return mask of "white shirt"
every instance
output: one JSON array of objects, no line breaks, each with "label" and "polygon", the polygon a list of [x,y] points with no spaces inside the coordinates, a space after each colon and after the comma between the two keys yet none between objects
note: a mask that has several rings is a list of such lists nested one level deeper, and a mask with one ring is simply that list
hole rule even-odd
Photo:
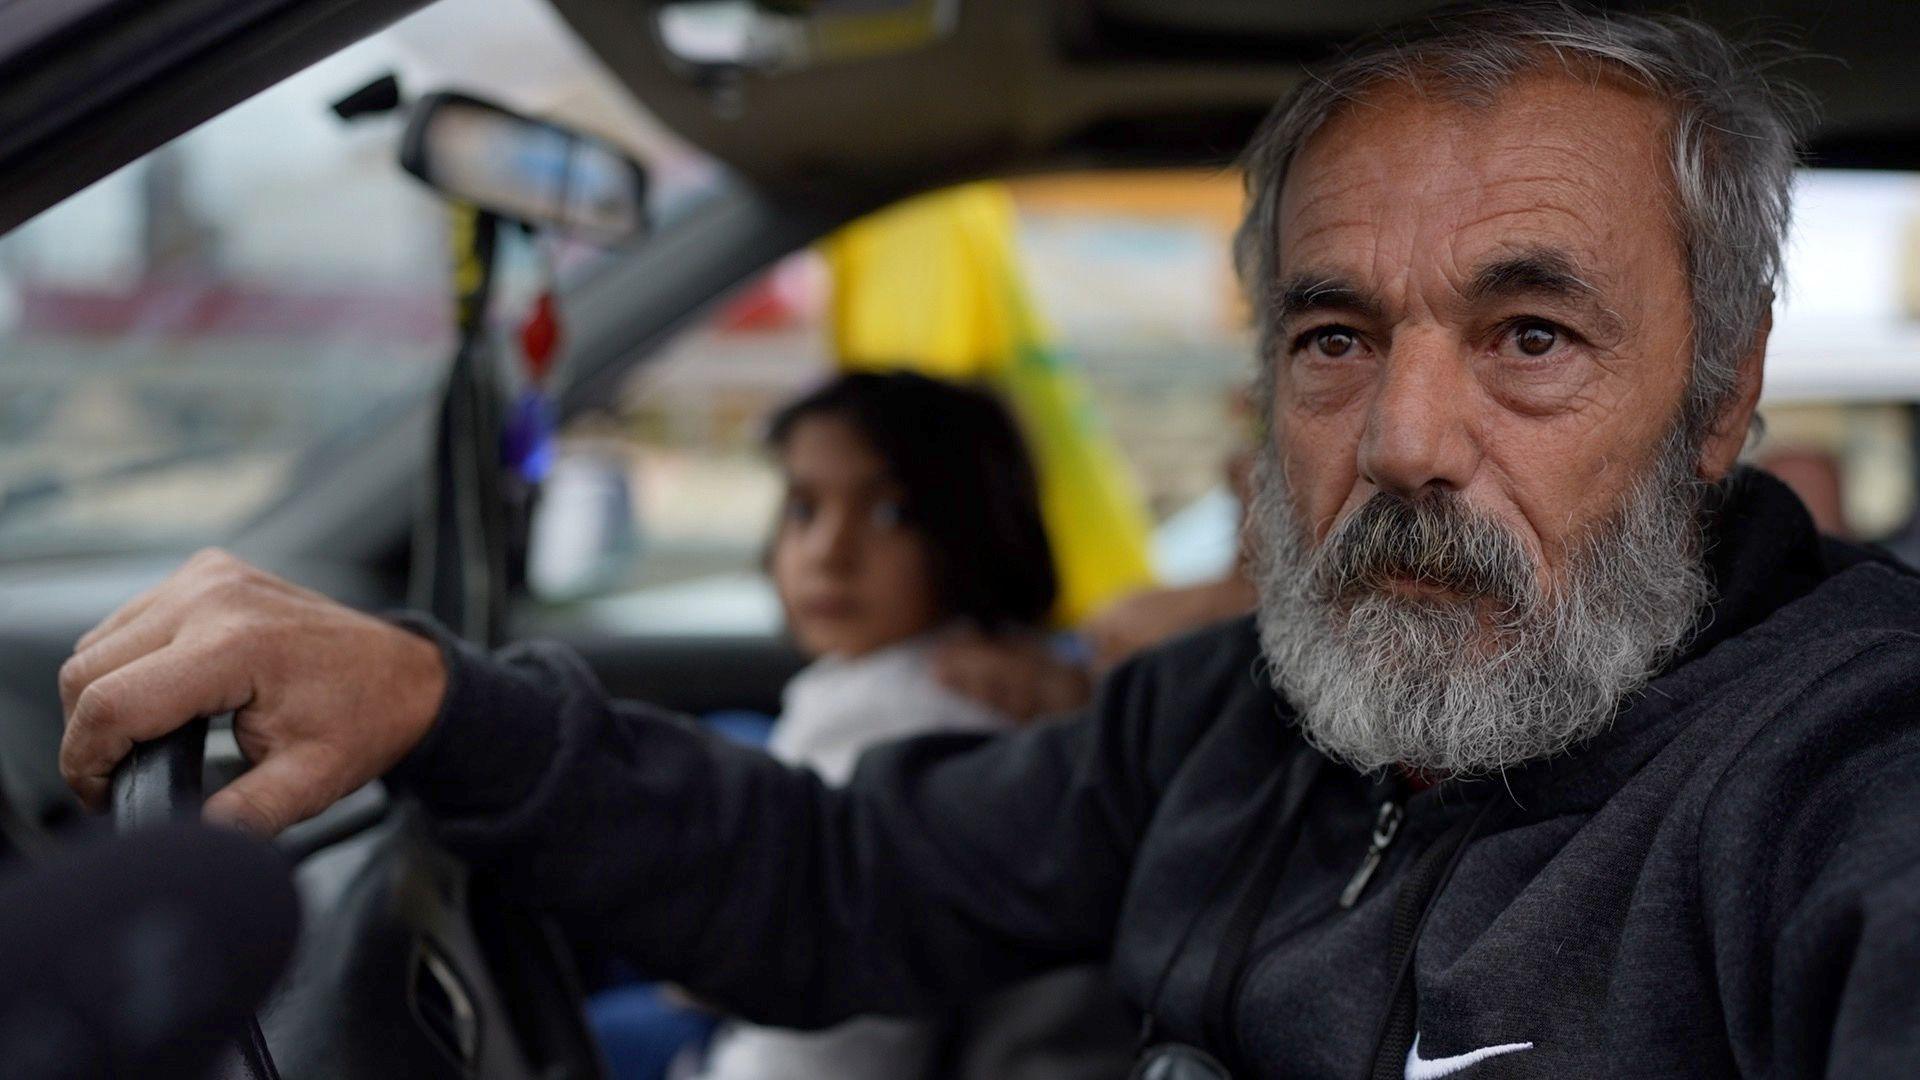
[{"label": "white shirt", "polygon": [[811,768],[830,784],[845,784],[861,752],[874,744],[933,731],[992,731],[1007,728],[1009,721],[995,710],[949,691],[935,680],[932,667],[933,635],[924,635],[851,659],[824,657],[790,680],[784,692],[782,713],[774,728],[769,749],[775,758]]},{"label": "white shirt", "polygon": [[[1009,720],[996,711],[951,692],[937,682],[932,669],[933,635],[924,635],[857,658],[822,658],[791,679],[784,692],[782,713],[773,730],[769,751],[783,761],[812,768],[829,784],[844,784],[862,751],[877,743],[934,731],[989,731],[1007,728]],[[699,1080],[898,1080],[926,1074],[936,1049],[937,1032],[926,1022],[869,1017],[855,1019],[823,1032],[800,1032],[735,1023],[725,1026],[714,1042]]]}]

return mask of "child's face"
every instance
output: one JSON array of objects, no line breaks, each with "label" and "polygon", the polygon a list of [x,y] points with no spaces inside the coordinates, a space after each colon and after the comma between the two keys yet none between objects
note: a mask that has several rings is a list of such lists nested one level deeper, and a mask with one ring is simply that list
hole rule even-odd
[{"label": "child's face", "polygon": [[929,546],[922,535],[901,522],[903,492],[863,437],[844,421],[825,416],[803,419],[791,431],[783,454],[787,491],[772,556],[772,573],[790,627],[802,648],[810,654],[860,655],[918,634],[936,623],[937,612]]}]

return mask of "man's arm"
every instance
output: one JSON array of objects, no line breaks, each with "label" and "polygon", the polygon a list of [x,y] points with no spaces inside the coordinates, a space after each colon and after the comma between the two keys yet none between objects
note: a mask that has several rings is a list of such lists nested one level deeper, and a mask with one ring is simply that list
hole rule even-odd
[{"label": "man's arm", "polygon": [[1735,1053],[1744,1073],[1788,1076],[1875,1077],[1906,1073],[1920,1056],[1920,703],[1913,680],[1920,652],[1911,642],[1888,642],[1869,649],[1830,673],[1768,724],[1730,769],[1704,822],[1702,883]]},{"label": "man's arm", "polygon": [[58,675],[65,720],[59,764],[67,783],[90,809],[105,809],[112,772],[134,743],[159,738],[197,717],[233,713],[236,741],[254,767],[206,801],[206,818],[267,836],[317,813],[392,767],[416,745],[432,723],[444,693],[445,676],[438,647],[417,635],[265,573],[223,552],[204,550],[161,584],[130,601],[81,638]]},{"label": "man's arm", "polygon": [[[382,773],[433,808],[445,842],[522,899],[560,916],[574,932],[624,949],[652,974],[680,981],[761,1022],[820,1025],[857,1012],[915,1012],[1049,966],[1105,956],[1134,846],[1151,803],[1139,771],[1145,716],[1126,713],[1128,672],[1112,684],[1097,715],[999,740],[937,735],[869,753],[844,791],[645,706],[609,702],[579,659],[557,646],[522,646],[493,657],[442,637],[439,647],[414,633],[346,610],[223,557],[208,556],[82,643],[64,687],[73,696],[63,762],[76,789],[88,794],[134,740],[156,737],[197,714],[231,709],[254,769],[210,804],[263,831],[279,829]],[[430,689],[437,709],[413,713]]]},{"label": "man's arm", "polygon": [[516,898],[559,916],[575,935],[619,948],[651,975],[680,982],[756,1021],[810,1027],[862,1012],[904,1013],[928,1010],[1055,965],[1104,959],[1145,809],[1145,793],[1127,781],[1124,742],[1091,717],[999,738],[937,734],[870,751],[843,790],[648,706],[608,701],[578,657],[554,645],[522,645],[491,656],[443,636],[449,673],[446,706],[431,735],[389,778],[434,807],[447,846],[495,876]]},{"label": "man's arm", "polygon": [[[1773,1003],[1779,1075],[1796,1075],[1802,1062],[1812,1068],[1805,1075],[1870,1078],[1910,1073],[1920,1052],[1920,856],[1913,848],[1914,814],[1897,823],[1890,815],[1851,831],[1840,840],[1850,849],[1813,886],[1785,924],[1771,956],[1776,976]],[[1920,784],[1906,783],[1902,795],[1908,799],[1920,798]]]}]

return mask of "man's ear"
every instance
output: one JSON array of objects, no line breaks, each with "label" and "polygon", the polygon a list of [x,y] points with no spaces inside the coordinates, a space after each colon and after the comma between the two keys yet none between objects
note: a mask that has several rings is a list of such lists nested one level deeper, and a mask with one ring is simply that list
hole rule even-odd
[{"label": "man's ear", "polygon": [[1715,483],[1731,472],[1745,446],[1763,386],[1764,362],[1772,324],[1772,315],[1770,305],[1754,337],[1753,343],[1738,365],[1733,393],[1702,445],[1698,470],[1703,479]]}]

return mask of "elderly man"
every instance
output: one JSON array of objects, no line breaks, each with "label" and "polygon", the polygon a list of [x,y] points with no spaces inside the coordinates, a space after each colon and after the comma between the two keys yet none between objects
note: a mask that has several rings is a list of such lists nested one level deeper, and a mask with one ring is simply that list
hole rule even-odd
[{"label": "elderly man", "polygon": [[289,824],[377,775],[434,810],[448,844],[531,902],[623,944],[643,966],[768,1023],[819,1025],[853,1013],[928,1008],[1056,965],[1104,959],[1161,1048],[1149,1075],[1224,1075],[1192,1043],[1244,1076],[1896,1075],[1920,1058],[1920,582],[1869,552],[1821,540],[1784,487],[1737,464],[1757,399],[1795,159],[1792,112],[1743,55],[1697,24],[1535,6],[1446,15],[1338,60],[1281,105],[1250,147],[1241,265],[1261,323],[1263,388],[1272,428],[1254,514],[1264,533],[1258,617],[1192,637],[1119,669],[1084,716],[1006,737],[922,739],[872,752],[842,791],[641,706],[608,701],[576,657],[537,645],[485,656],[426,624],[374,621],[212,554],[88,634],[62,676],[70,714],[62,765],[81,796],[96,804],[126,747],[200,714],[232,710],[254,770],[209,802],[208,814],[267,831]]}]

